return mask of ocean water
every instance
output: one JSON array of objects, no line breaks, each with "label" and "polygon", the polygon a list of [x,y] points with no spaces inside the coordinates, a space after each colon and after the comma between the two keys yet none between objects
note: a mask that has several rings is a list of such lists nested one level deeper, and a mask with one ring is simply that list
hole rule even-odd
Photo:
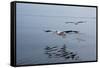
[{"label": "ocean water", "polygon": [[[32,13],[32,11],[29,15],[27,12],[29,10],[25,11],[24,11],[26,6],[21,6],[23,7],[25,7],[21,9],[18,5],[17,7],[18,7],[17,11],[21,10],[19,11],[21,12],[17,12],[17,18],[16,29],[17,33],[16,40],[16,51],[17,65],[40,64],[55,63],[72,62],[90,61],[92,61],[96,60],[96,19],[94,18],[83,18],[79,17],[77,19],[74,15],[74,17],[63,17],[55,16],[48,14],[47,16],[39,15],[30,14]],[[63,57],[51,56],[53,57],[47,56],[49,55],[44,53],[46,52],[45,48],[48,47],[52,49],[55,49],[51,47],[55,47],[58,51],[59,50],[65,45],[66,47],[65,49],[78,55],[75,56],[78,56],[78,60],[73,60],[70,58],[66,59]],[[54,34],[56,33],[50,32],[45,32],[45,30],[49,30],[56,31],[54,30],[61,31],[67,31],[71,30],[75,31],[79,31],[79,34],[72,33],[66,33],[65,39],[61,36]],[[70,21],[74,22],[81,21],[85,21],[85,23],[80,23],[77,25],[73,24],[75,23],[70,23],[66,24],[65,22],[70,22]],[[53,51],[56,53],[59,53],[55,51]],[[84,12],[83,15],[84,17]],[[38,12],[36,13],[38,14]],[[93,13],[95,13],[94,11]],[[93,16],[92,14],[91,16]],[[31,7],[30,8],[31,10]],[[95,9],[94,10],[95,12]],[[34,14],[34,11],[33,12]],[[26,13],[28,14],[25,14]],[[94,15],[95,17],[95,14]],[[52,54],[52,51],[51,52]]]}]

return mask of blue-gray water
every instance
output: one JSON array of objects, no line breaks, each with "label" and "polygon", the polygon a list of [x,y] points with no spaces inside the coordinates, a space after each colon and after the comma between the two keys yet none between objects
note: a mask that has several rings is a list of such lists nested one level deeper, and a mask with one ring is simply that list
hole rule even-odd
[{"label": "blue-gray water", "polygon": [[[40,5],[26,4],[22,4],[18,3],[17,6],[17,21],[16,25],[17,35],[16,39],[17,48],[16,46],[17,52],[17,63],[18,65],[29,64],[36,64],[53,63],[70,62],[90,61],[96,60],[96,18],[95,20],[96,14],[96,8],[86,7],[82,7],[64,6]],[[65,60],[64,58],[48,58],[48,57],[45,53],[45,52],[44,48],[47,46],[53,47],[54,46],[61,47],[65,44],[66,46],[69,50],[74,52],[78,54],[79,58],[79,60],[73,60],[69,59]],[[53,33],[47,33],[43,30],[54,30],[63,31],[72,30],[76,30],[80,32],[80,34],[66,34],[66,38],[62,38],[62,37],[57,35]],[[75,22],[80,21],[86,21],[85,23],[81,23],[77,25],[76,25],[72,23],[66,24],[67,21],[71,21]],[[83,40],[84,41],[78,40],[76,39],[79,38]]]}]

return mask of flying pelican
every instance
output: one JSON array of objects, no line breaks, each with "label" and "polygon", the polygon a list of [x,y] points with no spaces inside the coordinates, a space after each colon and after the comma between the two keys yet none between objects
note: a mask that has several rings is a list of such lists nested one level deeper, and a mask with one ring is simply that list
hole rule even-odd
[{"label": "flying pelican", "polygon": [[76,22],[65,22],[66,24],[71,23],[76,24],[74,25],[78,25],[80,23],[85,23],[87,21],[80,21]]},{"label": "flying pelican", "polygon": [[59,36],[63,36],[61,37],[65,38],[66,34],[73,33],[78,33],[80,32],[71,30],[65,31],[56,31],[58,30],[54,31],[50,30],[45,30],[45,32],[52,32]]},{"label": "flying pelican", "polygon": [[74,24],[77,25],[80,23],[85,23],[87,21],[79,21]]}]

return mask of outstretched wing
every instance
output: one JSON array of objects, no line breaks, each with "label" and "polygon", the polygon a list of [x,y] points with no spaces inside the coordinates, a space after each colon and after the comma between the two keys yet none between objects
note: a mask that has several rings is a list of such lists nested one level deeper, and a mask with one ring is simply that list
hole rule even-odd
[{"label": "outstretched wing", "polygon": [[64,22],[68,24],[69,23],[75,23],[73,22]]},{"label": "outstretched wing", "polygon": [[45,30],[45,32],[53,32],[50,30]]},{"label": "outstretched wing", "polygon": [[74,24],[77,25],[80,23],[86,23],[86,21],[79,21]]},{"label": "outstretched wing", "polygon": [[66,33],[79,33],[79,31],[67,30],[69,31],[63,31]]},{"label": "outstretched wing", "polygon": [[76,23],[85,23],[85,21],[79,21]]}]

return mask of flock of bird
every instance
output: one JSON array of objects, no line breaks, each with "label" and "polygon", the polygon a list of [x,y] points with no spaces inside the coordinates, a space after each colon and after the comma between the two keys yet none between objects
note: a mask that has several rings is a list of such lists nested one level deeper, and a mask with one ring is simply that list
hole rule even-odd
[{"label": "flock of bird", "polygon": [[[76,56],[78,55],[73,52],[68,51],[66,50],[66,46],[65,44],[62,48],[58,49],[57,50],[57,46],[51,47],[47,46],[46,49],[45,47],[46,53],[44,53],[48,55],[48,57],[54,57],[52,56],[57,57],[62,57],[66,59],[68,59],[72,58],[73,61],[74,59],[77,60],[79,59],[79,56]],[[61,38],[66,38],[66,35],[69,34],[81,34],[79,31],[73,30],[60,31],[58,30],[44,30],[44,32],[51,33],[55,34],[55,35],[63,37]],[[83,23],[86,23],[86,21],[80,21],[76,22],[64,22],[67,24],[72,23],[76,25]],[[76,39],[80,41],[85,41],[85,40],[78,38]],[[60,53],[60,54],[59,55],[59,53]]]},{"label": "flock of bird", "polygon": [[[65,38],[67,34],[73,34],[71,33],[78,34],[79,34],[79,31],[71,30],[64,31],[54,30],[46,30],[44,31],[50,33],[50,32],[62,37],[63,38]],[[80,21],[76,22],[65,22],[66,24],[71,23],[75,24],[76,25],[80,24],[81,23],[86,23],[86,21]]]}]

